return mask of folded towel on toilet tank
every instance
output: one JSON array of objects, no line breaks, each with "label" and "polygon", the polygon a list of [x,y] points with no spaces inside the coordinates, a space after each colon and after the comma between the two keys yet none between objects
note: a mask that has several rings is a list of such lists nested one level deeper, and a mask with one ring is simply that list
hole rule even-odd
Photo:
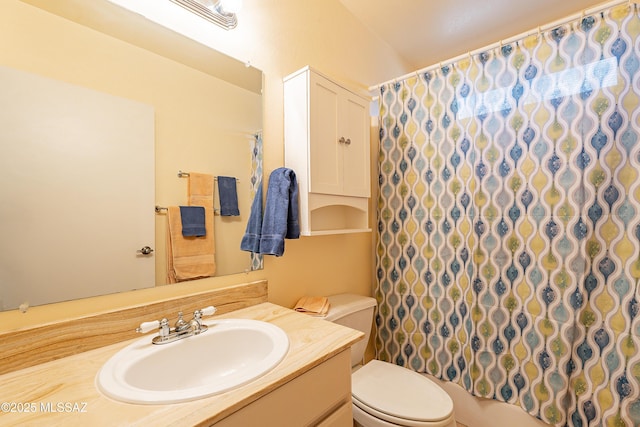
[{"label": "folded towel on toilet tank", "polygon": [[293,310],[303,313],[315,316],[323,317],[327,315],[330,305],[329,301],[327,297],[317,297],[305,296],[300,298],[296,304]]}]

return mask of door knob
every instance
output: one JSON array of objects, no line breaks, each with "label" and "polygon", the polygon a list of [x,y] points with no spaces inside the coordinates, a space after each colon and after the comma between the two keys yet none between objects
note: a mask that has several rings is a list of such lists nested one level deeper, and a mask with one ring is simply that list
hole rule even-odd
[{"label": "door knob", "polygon": [[150,247],[149,246],[145,246],[136,252],[143,255],[147,255],[151,254],[154,250]]}]

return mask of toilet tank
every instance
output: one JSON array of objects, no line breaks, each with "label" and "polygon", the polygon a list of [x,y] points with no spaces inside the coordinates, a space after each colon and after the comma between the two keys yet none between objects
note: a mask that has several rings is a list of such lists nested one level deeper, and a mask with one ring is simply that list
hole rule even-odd
[{"label": "toilet tank", "polygon": [[365,336],[362,340],[354,344],[351,348],[352,367],[362,363],[367,345],[370,335],[372,326],[374,309],[376,305],[376,301],[374,298],[350,294],[329,295],[330,308],[325,320],[363,332]]}]

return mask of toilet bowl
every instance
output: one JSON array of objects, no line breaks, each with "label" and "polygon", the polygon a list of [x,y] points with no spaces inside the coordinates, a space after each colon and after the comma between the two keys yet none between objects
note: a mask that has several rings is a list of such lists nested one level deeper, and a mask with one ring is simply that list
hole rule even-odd
[{"label": "toilet bowl", "polygon": [[369,427],[456,427],[452,400],[448,394],[434,382],[423,375],[400,366],[374,359],[363,366],[360,364],[364,356],[372,325],[375,302],[373,298],[347,294],[329,296],[330,308],[326,320],[361,331],[365,334],[365,339],[352,346],[352,388],[353,416],[356,426]]}]

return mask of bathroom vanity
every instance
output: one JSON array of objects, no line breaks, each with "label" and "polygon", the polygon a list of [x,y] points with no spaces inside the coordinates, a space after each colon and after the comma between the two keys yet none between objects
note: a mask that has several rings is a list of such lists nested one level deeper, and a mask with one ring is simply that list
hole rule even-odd
[{"label": "bathroom vanity", "polygon": [[0,394],[3,406],[0,412],[0,424],[4,426],[46,425],[137,426],[161,425],[166,426],[247,426],[251,425],[278,426],[318,425],[323,426],[350,426],[352,422],[351,407],[351,379],[350,346],[364,337],[362,333],[265,302],[215,317],[253,319],[272,323],[286,332],[289,338],[289,350],[283,361],[268,373],[252,382],[224,393],[184,403],[156,405],[129,404],[113,400],[100,393],[95,385],[96,374],[110,357],[129,344],[131,340],[84,352],[0,375]]}]

